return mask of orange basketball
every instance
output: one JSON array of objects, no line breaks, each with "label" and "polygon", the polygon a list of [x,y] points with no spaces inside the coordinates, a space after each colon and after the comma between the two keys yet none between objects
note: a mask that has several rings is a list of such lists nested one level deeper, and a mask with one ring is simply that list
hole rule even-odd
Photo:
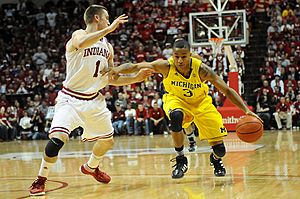
[{"label": "orange basketball", "polygon": [[253,116],[248,116],[247,114],[247,116],[240,119],[236,126],[236,131],[237,135],[240,139],[241,140],[245,142],[250,143],[257,141],[262,135],[264,130],[262,122],[260,120]]}]

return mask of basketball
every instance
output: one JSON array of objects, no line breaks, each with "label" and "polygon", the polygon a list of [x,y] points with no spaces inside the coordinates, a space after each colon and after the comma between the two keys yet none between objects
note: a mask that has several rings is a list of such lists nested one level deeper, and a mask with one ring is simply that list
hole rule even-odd
[{"label": "basketball", "polygon": [[257,141],[262,135],[264,130],[262,122],[260,120],[253,116],[247,116],[240,119],[236,126],[236,132],[239,139],[245,142],[250,143]]}]

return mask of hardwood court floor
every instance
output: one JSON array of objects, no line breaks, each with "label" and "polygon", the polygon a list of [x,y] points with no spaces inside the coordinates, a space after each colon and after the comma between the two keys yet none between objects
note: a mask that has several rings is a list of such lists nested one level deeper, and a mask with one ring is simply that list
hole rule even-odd
[{"label": "hardwood court floor", "polygon": [[[91,198],[120,199],[195,199],[232,198],[237,199],[282,198],[295,199],[300,197],[300,155],[299,151],[300,131],[266,131],[262,139],[254,144],[247,144],[238,140],[234,133],[230,133],[225,140],[228,152],[223,161],[227,169],[227,177],[214,177],[213,170],[209,165],[209,148],[206,141],[197,141],[198,149],[192,153],[186,152],[189,162],[189,169],[184,178],[177,180],[171,179],[171,174],[173,162],[169,162],[171,158],[175,157],[170,136],[157,135],[152,137],[145,136],[135,137],[116,137],[114,149],[104,157],[101,167],[111,175],[112,179],[111,184],[99,184],[92,178],[79,173],[79,166],[86,161],[92,147],[92,143],[83,143],[78,140],[72,140],[64,147],[59,159],[50,176],[47,186],[47,196],[31,198],[80,198],[87,199]],[[0,198],[29,198],[28,188],[35,178],[39,168],[41,155],[46,141],[16,141],[7,143],[0,143]]]}]

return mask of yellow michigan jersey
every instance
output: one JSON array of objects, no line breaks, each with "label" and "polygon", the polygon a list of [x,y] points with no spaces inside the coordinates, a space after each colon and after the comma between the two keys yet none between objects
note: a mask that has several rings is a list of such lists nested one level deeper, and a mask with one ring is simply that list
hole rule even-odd
[{"label": "yellow michigan jersey", "polygon": [[179,109],[183,110],[184,113],[183,128],[187,128],[193,121],[198,128],[200,133],[200,139],[208,139],[209,142],[213,142],[222,140],[224,136],[228,134],[223,124],[221,115],[216,109],[212,103],[212,98],[208,94],[208,86],[203,82],[201,80],[199,76],[199,69],[201,66],[202,61],[195,58],[191,58],[191,63],[190,65],[192,69],[189,77],[187,78],[180,74],[175,67],[173,58],[172,57],[168,60],[170,67],[168,74],[163,81],[166,93],[163,97],[164,107],[163,107],[166,114],[169,118],[169,114],[172,110]]}]

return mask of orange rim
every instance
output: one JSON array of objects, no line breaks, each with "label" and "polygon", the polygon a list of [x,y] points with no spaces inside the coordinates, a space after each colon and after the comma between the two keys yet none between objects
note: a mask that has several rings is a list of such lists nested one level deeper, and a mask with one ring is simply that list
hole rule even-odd
[{"label": "orange rim", "polygon": [[223,38],[210,38],[209,41],[213,42],[218,44],[219,43],[223,41],[225,39]]}]

